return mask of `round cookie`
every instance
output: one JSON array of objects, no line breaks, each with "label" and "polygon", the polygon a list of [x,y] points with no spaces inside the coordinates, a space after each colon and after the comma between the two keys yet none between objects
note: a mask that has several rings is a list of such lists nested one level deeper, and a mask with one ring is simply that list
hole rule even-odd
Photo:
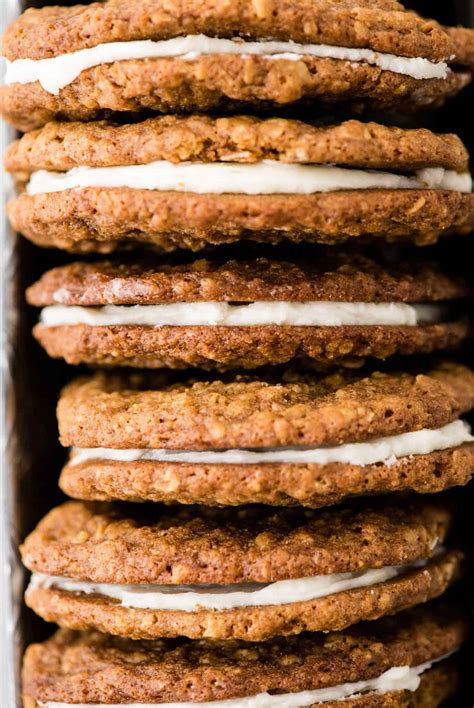
[{"label": "round cookie", "polygon": [[328,253],[314,258],[312,262],[283,262],[264,259],[218,263],[201,260],[190,264],[173,266],[148,261],[140,263],[73,263],[48,272],[26,292],[29,304],[46,306],[33,333],[51,356],[65,359],[68,363],[152,368],[192,366],[223,369],[235,367],[254,368],[262,365],[286,363],[293,359],[310,360],[326,363],[352,363],[366,356],[385,358],[397,354],[425,353],[455,347],[467,335],[468,323],[444,311],[448,301],[466,298],[471,290],[464,281],[444,275],[435,265],[411,263],[399,266],[353,254]]},{"label": "round cookie", "polygon": [[62,445],[89,448],[145,449],[149,448],[187,451],[244,449],[255,450],[301,446],[333,446],[348,443],[372,441],[377,438],[445,426],[474,407],[474,372],[462,365],[447,362],[429,370],[420,370],[415,374],[408,372],[376,372],[368,375],[363,371],[344,370],[328,375],[288,373],[284,375],[235,376],[227,380],[173,381],[167,373],[157,374],[135,373],[128,376],[100,373],[72,381],[63,391],[58,406],[58,423]]},{"label": "round cookie", "polygon": [[451,511],[445,504],[417,500],[398,505],[382,502],[340,508],[330,512],[252,507],[237,510],[200,507],[142,508],[69,502],[49,513],[22,546],[23,561],[34,574],[26,596],[26,603],[43,618],[70,629],[92,629],[137,639],[183,636],[195,638],[262,640],[309,631],[341,630],[360,621],[392,614],[439,596],[462,574],[463,552],[443,547],[451,522]]},{"label": "round cookie", "polygon": [[[3,54],[11,64],[1,95],[2,114],[22,130],[29,130],[54,119],[89,120],[122,112],[137,113],[145,109],[165,112],[222,110],[245,106],[255,109],[289,105],[302,100],[345,104],[354,109],[393,109],[412,110],[438,106],[469,83],[474,33],[445,28],[405,10],[399,2],[363,0],[333,4],[327,0],[278,1],[272,0],[236,0],[223,6],[216,0],[188,0],[173,8],[158,0],[142,0],[131,8],[125,0],[108,0],[104,3],[66,8],[58,7],[28,10],[8,28],[3,39]],[[68,60],[65,78],[59,65],[62,56]],[[163,51],[172,41],[186,44]],[[261,45],[270,39],[283,45]],[[90,58],[95,46],[101,56]],[[30,60],[26,67],[21,66],[24,59]]]},{"label": "round cookie", "polygon": [[467,636],[467,623],[444,605],[432,605],[338,633],[302,635],[255,644],[234,641],[220,642],[177,640],[145,641],[135,642],[94,632],[76,632],[60,629],[49,641],[29,646],[24,659],[22,677],[24,707],[31,708],[50,702],[124,703],[205,702],[212,706],[214,701],[254,699],[260,694],[273,695],[278,707],[298,693],[328,689],[363,681],[373,681],[396,667],[417,668],[420,672],[410,689],[403,688],[408,668],[401,671],[400,682],[377,693],[367,684],[363,696],[349,687],[342,702],[330,700],[325,704],[332,708],[344,705],[362,708],[435,708],[456,690],[458,679],[456,667],[452,660],[438,661],[444,656],[458,649]]},{"label": "round cookie", "polygon": [[122,377],[101,375],[71,383],[63,392],[58,408],[58,420],[63,444],[73,446],[72,454],[61,475],[60,486],[70,497],[88,500],[157,501],[227,506],[255,503],[317,507],[328,506],[349,497],[411,490],[421,493],[432,493],[470,482],[473,468],[474,440],[466,423],[456,418],[473,407],[474,381],[472,372],[460,365],[445,365],[417,376],[407,373],[377,373],[367,376],[361,371],[344,371],[328,376],[297,376],[290,371],[283,378],[239,377],[225,381],[172,382],[164,375]]},{"label": "round cookie", "polygon": [[121,244],[139,242],[170,250],[181,248],[199,249],[210,244],[230,243],[244,238],[269,243],[285,240],[330,243],[371,238],[406,239],[429,244],[445,233],[468,233],[474,226],[474,200],[468,168],[468,155],[459,139],[450,135],[436,135],[426,130],[404,130],[350,120],[337,126],[318,127],[283,119],[261,120],[249,117],[213,118],[194,116],[154,118],[136,125],[95,124],[52,124],[13,143],[6,154],[5,165],[25,191],[7,206],[12,226],[39,245],[83,252],[92,251],[109,252]]}]

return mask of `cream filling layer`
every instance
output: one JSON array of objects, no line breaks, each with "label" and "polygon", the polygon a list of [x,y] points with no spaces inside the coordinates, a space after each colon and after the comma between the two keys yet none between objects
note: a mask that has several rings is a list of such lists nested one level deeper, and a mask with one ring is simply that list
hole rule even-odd
[{"label": "cream filling layer", "polygon": [[332,447],[298,448],[287,448],[252,450],[245,449],[188,451],[160,449],[72,448],[70,464],[75,465],[103,460],[107,461],[130,462],[151,460],[158,462],[204,464],[262,464],[269,463],[292,464],[319,464],[342,463],[363,466],[379,463],[391,465],[404,458],[457,447],[465,443],[474,441],[469,425],[465,421],[457,420],[439,429],[428,429],[375,439],[369,442],[344,444]]},{"label": "cream filling layer", "polygon": [[32,174],[26,188],[27,194],[55,193],[71,189],[92,188],[124,188],[148,190],[185,192],[204,194],[241,194],[252,195],[275,194],[304,194],[323,193],[346,190],[383,189],[436,189],[469,193],[473,187],[470,173],[460,173],[440,167],[420,169],[412,175],[403,175],[382,171],[345,168],[331,165],[290,164],[277,161],[265,160],[257,163],[228,163],[224,162],[204,163],[156,161],[146,164],[105,167],[95,167],[79,166],[65,172],[38,170]]},{"label": "cream filling layer", "polygon": [[305,56],[336,59],[355,63],[362,62],[377,66],[385,70],[419,79],[446,79],[450,70],[446,62],[434,62],[424,58],[412,58],[378,52],[365,48],[350,48],[319,44],[300,44],[292,42],[266,41],[248,41],[210,37],[201,34],[184,36],[160,41],[144,40],[105,43],[54,57],[37,60],[27,59],[7,60],[6,85],[15,83],[26,84],[38,81],[45,90],[56,95],[63,88],[74,81],[83,71],[93,67],[118,61],[142,59],[179,57],[192,61],[203,55],[233,54],[246,56],[257,55],[276,60],[298,60]]},{"label": "cream filling layer", "polygon": [[[127,705],[131,708],[184,708],[305,708],[314,704],[338,701],[351,698],[356,698],[364,694],[373,693],[380,695],[396,691],[409,691],[414,692],[419,688],[421,681],[420,676],[438,662],[451,655],[447,655],[415,667],[405,666],[393,667],[374,679],[363,680],[324,688],[286,694],[271,694],[267,692],[248,697],[244,697],[197,703],[188,702],[131,704],[74,704],[74,708],[122,708]],[[52,702],[38,703],[46,708],[70,708],[71,704]]]},{"label": "cream filling layer", "polygon": [[[351,573],[342,573],[278,581],[270,584],[252,583],[229,585],[133,585],[92,582],[52,576],[36,573],[32,575],[30,588],[56,589],[68,592],[97,595],[118,601],[123,607],[140,609],[194,612],[201,610],[226,610],[245,607],[258,607],[290,604],[314,600],[342,592],[384,583],[410,570],[425,567],[430,560],[421,560],[402,566],[388,566]],[[434,550],[436,556],[443,549],[439,546]]]},{"label": "cream filling layer", "polygon": [[443,307],[438,305],[413,305],[402,303],[358,303],[315,301],[308,302],[259,301],[236,306],[225,302],[184,302],[168,304],[127,306],[115,305],[91,307],[51,305],[41,311],[41,323],[49,327],[66,325],[111,326],[118,325],[161,326],[256,326],[263,325],[320,326],[383,325],[414,326],[420,323],[435,322],[442,320]]}]

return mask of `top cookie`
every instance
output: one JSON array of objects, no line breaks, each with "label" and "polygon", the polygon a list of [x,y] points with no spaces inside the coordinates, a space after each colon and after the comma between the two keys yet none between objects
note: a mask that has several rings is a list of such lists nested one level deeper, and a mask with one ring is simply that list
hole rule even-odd
[{"label": "top cookie", "polygon": [[293,164],[337,165],[358,168],[410,171],[433,167],[464,173],[469,170],[469,155],[460,138],[453,134],[437,134],[424,128],[406,129],[352,120],[329,126],[316,126],[301,121],[275,118],[264,120],[249,116],[237,116],[218,118],[195,115],[189,117],[163,116],[137,123],[121,125],[105,121],[87,124],[77,123],[52,123],[17,140],[7,148],[4,159],[5,168],[20,181],[27,175],[39,170],[64,172],[76,167],[104,167],[148,164],[156,161],[217,163],[256,163],[267,160]]},{"label": "top cookie", "polygon": [[414,376],[410,373],[377,373],[367,376],[360,372],[343,371],[329,376],[287,374],[287,378],[235,377],[230,381],[204,381],[171,383],[166,375],[145,376],[138,373],[127,377],[99,374],[73,381],[64,390],[58,406],[58,420],[62,444],[67,446],[117,448],[167,448],[173,450],[253,448],[312,445],[335,445],[445,425],[471,409],[474,403],[474,372],[459,364],[445,364]]},{"label": "top cookie", "polygon": [[394,0],[347,0],[335,3],[328,0],[234,0],[223,4],[216,0],[188,0],[173,4],[157,0],[141,0],[130,5],[126,0],[109,0],[101,3],[26,11],[6,32],[2,51],[10,63],[2,96],[3,114],[20,129],[29,130],[53,119],[89,120],[116,112],[149,109],[168,112],[231,108],[244,103],[257,107],[288,104],[304,99],[352,103],[355,107],[398,108],[405,110],[438,104],[470,82],[470,71],[452,71],[447,63],[469,66],[474,40],[474,33],[446,30],[434,21],[423,19]]},{"label": "top cookie", "polygon": [[290,260],[271,260],[261,257],[247,260],[201,259],[186,263],[172,263],[150,257],[142,260],[75,262],[46,271],[39,280],[28,288],[26,295],[29,304],[40,307],[57,305],[72,306],[147,305],[205,302],[251,303],[258,301],[310,302],[314,301],[383,303],[429,303],[467,299],[472,293],[472,288],[463,278],[454,276],[444,271],[431,262],[413,258],[396,262],[377,253],[376,258],[361,252],[343,251],[336,249],[315,249],[312,254]]},{"label": "top cookie", "polygon": [[3,47],[4,56],[10,60],[28,58],[36,60],[51,57],[104,43],[145,39],[159,40],[189,34],[204,34],[229,38],[237,36],[255,39],[270,37],[276,40],[337,45],[352,47],[367,47],[380,52],[390,52],[397,48],[397,53],[403,56],[423,57],[436,61],[449,58],[454,51],[449,37],[435,21],[428,21],[406,11],[402,4],[394,0],[345,0],[335,3],[331,0],[232,0],[223,4],[217,0],[183,0],[179,3],[169,3],[162,0],[140,0],[132,5],[126,0],[107,0],[106,2],[72,7],[48,7],[28,10],[6,30]]}]

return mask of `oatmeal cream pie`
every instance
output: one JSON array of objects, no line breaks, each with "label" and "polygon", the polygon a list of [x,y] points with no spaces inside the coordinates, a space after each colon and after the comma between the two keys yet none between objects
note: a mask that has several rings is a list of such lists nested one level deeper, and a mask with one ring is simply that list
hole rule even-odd
[{"label": "oatmeal cream pie", "polygon": [[436,708],[457,689],[458,677],[455,658],[447,658],[458,650],[467,637],[468,622],[444,604],[432,604],[375,622],[361,624],[343,632],[309,634],[270,640],[259,644],[240,641],[176,640],[134,641],[93,632],[77,632],[60,629],[49,641],[29,646],[24,659],[22,684],[24,708],[63,708],[70,705],[93,708],[121,705],[159,706],[169,708],[299,708],[324,704],[330,708],[350,706],[356,708]]},{"label": "oatmeal cream pie", "polygon": [[260,258],[252,261],[213,262],[202,260],[186,265],[169,265],[148,259],[140,263],[73,263],[50,271],[26,291],[28,303],[44,307],[34,334],[51,356],[65,358],[69,363],[153,368],[190,366],[227,368],[234,367],[252,368],[267,364],[278,364],[300,359],[328,362],[353,362],[368,356],[384,359],[395,354],[423,353],[456,346],[468,335],[468,323],[449,311],[448,302],[468,297],[470,288],[461,280],[444,275],[435,265],[416,263],[393,264],[352,253],[345,254],[331,249],[309,260],[303,259],[291,263]]},{"label": "oatmeal cream pie", "polygon": [[29,9],[7,29],[3,39],[3,54],[7,61],[6,85],[1,92],[2,114],[22,131],[32,129],[54,119],[90,120],[121,112],[136,113],[144,109],[164,112],[203,111],[246,106],[255,109],[293,104],[301,100],[352,104],[353,108],[413,110],[440,105],[470,82],[474,32],[466,29],[447,28],[409,12],[396,0],[183,0],[176,2],[161,0],[108,0],[85,5]]},{"label": "oatmeal cream pie", "polygon": [[366,374],[347,370],[333,375],[288,376],[277,383],[268,377],[236,377],[227,381],[170,383],[165,375],[119,377],[102,374],[72,382],[63,392],[57,411],[62,444],[72,447],[71,458],[61,474],[61,488],[71,497],[87,500],[161,501],[214,506],[254,503],[323,507],[353,496],[412,490],[422,493],[437,492],[452,486],[468,484],[474,469],[474,439],[467,424],[458,418],[474,406],[474,373],[460,365],[446,365],[427,372]]},{"label": "oatmeal cream pie", "polygon": [[22,560],[33,573],[26,595],[27,605],[46,620],[70,629],[92,629],[136,639],[185,636],[191,638],[262,640],[309,631],[337,631],[363,620],[375,620],[438,597],[463,574],[464,556],[461,551],[446,545],[453,514],[446,502],[418,497],[415,501],[362,503],[329,511],[252,506],[235,509],[230,508],[141,506],[71,501],[50,511],[22,545]]},{"label": "oatmeal cream pie", "polygon": [[86,124],[53,123],[14,142],[6,152],[5,165],[23,192],[9,204],[8,212],[14,228],[39,245],[78,251],[111,251],[121,243],[142,242],[166,249],[185,248],[196,250],[207,245],[234,242],[243,238],[270,243],[286,240],[333,243],[365,237],[403,238],[422,243],[433,243],[442,233],[467,233],[474,228],[474,198],[467,151],[456,135],[438,135],[424,129],[408,130],[355,121],[320,127],[293,120],[243,117],[215,118],[200,116],[183,117],[158,117],[134,124],[118,125],[106,122]]}]

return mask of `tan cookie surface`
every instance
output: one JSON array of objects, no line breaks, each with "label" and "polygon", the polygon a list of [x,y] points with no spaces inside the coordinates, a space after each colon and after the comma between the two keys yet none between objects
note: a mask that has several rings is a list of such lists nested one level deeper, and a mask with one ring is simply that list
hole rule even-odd
[{"label": "tan cookie surface", "polygon": [[[217,301],[232,302],[321,300],[358,302],[367,301],[425,302],[463,298],[470,293],[467,283],[444,274],[434,266],[409,262],[404,265],[387,264],[359,255],[327,253],[308,262],[292,263],[259,259],[247,262],[232,261],[221,263],[202,260],[186,265],[139,263],[76,263],[57,268],[47,273],[27,291],[28,302],[38,305],[148,305],[175,302]],[[148,368],[193,366],[226,368],[239,366],[249,368],[307,358],[325,362],[352,361],[367,356],[386,358],[396,353],[410,354],[454,347],[467,335],[467,324],[459,321],[443,323],[410,327],[380,326],[308,327],[273,325],[245,327],[207,326],[173,326],[111,325],[95,326],[76,324],[50,326],[39,324],[33,333],[52,357],[65,358],[69,363],[90,363]]]},{"label": "tan cookie surface", "polygon": [[95,167],[149,163],[160,159],[177,163],[186,161],[251,163],[269,159],[286,163],[335,164],[363,168],[413,171],[426,167],[442,167],[460,172],[468,171],[468,154],[460,139],[452,134],[437,134],[425,129],[408,130],[352,120],[326,127],[317,127],[298,121],[273,118],[264,120],[245,116],[236,116],[225,118],[164,116],[133,124],[117,125],[113,123],[51,123],[42,129],[28,134],[10,145],[5,156],[5,167],[10,172],[23,174],[40,169],[65,171],[77,166]]},{"label": "tan cookie surface", "polygon": [[451,523],[452,511],[442,503],[421,498],[401,505],[375,502],[325,511],[247,507],[240,509],[207,509],[203,507],[135,507],[68,502],[50,511],[22,545],[22,558],[29,569],[49,575],[112,583],[225,584],[252,582],[267,583],[285,579],[356,571],[369,568],[406,564],[420,558],[430,557],[434,546],[445,539]]},{"label": "tan cookie surface", "polygon": [[470,296],[472,289],[462,278],[449,275],[434,263],[419,261],[413,258],[395,262],[362,254],[324,249],[312,258],[306,257],[291,262],[258,258],[251,260],[197,260],[188,264],[172,264],[156,259],[126,262],[98,261],[93,263],[80,261],[55,268],[47,272],[27,290],[27,301],[34,306],[63,305],[96,306],[111,305],[149,305],[179,302],[212,301],[242,302],[267,301],[281,301],[406,302],[416,303],[460,299]]},{"label": "tan cookie surface", "polygon": [[[448,611],[446,607],[437,604],[406,612],[396,618],[388,618],[339,633],[304,635],[254,644],[233,641],[221,642],[178,640],[145,641],[137,642],[93,632],[81,633],[61,630],[45,643],[30,646],[25,657],[23,669],[23,690],[30,700],[116,702],[210,701],[258,694],[265,691],[292,692],[315,689],[376,677],[395,666],[417,666],[457,649],[467,636],[467,626],[464,620]],[[393,700],[376,706],[435,706],[437,703],[397,702],[394,695]],[[91,662],[96,669],[90,672]]]},{"label": "tan cookie surface", "polygon": [[[214,110],[218,109],[289,104],[304,98],[350,102],[354,108],[402,108],[406,110],[438,105],[470,81],[469,71],[451,72],[446,79],[418,80],[361,63],[355,66],[339,60],[304,57],[297,61],[267,59],[261,56],[209,55],[190,60],[181,58],[121,61],[88,69],[56,96],[48,93],[37,83],[4,87],[1,94],[3,114],[20,129],[29,130],[54,119],[90,120],[123,111],[134,112],[149,108],[164,112]],[[247,39],[266,39],[366,48],[402,56],[423,57],[433,61],[448,60],[459,66],[470,67],[474,47],[473,32],[445,27],[407,11],[398,2],[363,0],[332,3],[327,0],[312,1],[234,0],[223,5],[216,0],[187,1],[173,6],[158,0],[142,0],[131,9],[127,0],[109,0],[70,8],[53,7],[27,11],[8,28],[3,39],[3,53],[10,61],[19,58],[42,59],[113,41],[158,40],[188,34],[204,34],[221,37],[243,36]]]},{"label": "tan cookie surface", "polygon": [[366,587],[344,591],[314,600],[267,606],[245,607],[219,611],[203,609],[193,611],[137,609],[123,606],[101,594],[89,595],[33,584],[26,593],[26,603],[44,619],[72,629],[92,629],[137,639],[183,636],[194,638],[265,640],[276,636],[298,634],[302,632],[339,630],[363,620],[374,619],[403,610],[439,596],[461,576],[464,559],[463,553],[455,550],[432,555],[436,543],[443,543],[451,523],[451,510],[441,503],[418,500],[397,505],[378,502],[326,512],[251,507],[238,510],[178,507],[170,510],[157,508],[123,509],[117,506],[70,502],[50,512],[22,546],[22,558],[29,569],[54,576],[120,584],[230,584],[246,582],[274,582],[285,579],[358,571],[391,565],[408,565],[421,558],[430,560],[422,567],[412,567],[390,580]]},{"label": "tan cookie surface", "polygon": [[[455,663],[447,661],[422,674],[419,688],[415,691],[395,691],[382,694],[367,694],[357,698],[326,702],[327,708],[345,708],[349,706],[356,708],[435,708],[440,705],[448,698],[453,695],[459,683],[459,673]],[[40,704],[30,695],[23,694],[23,708],[40,708]],[[312,708],[316,708],[319,704],[313,704]],[[28,686],[30,680],[27,674]],[[53,685],[57,685],[56,679]]]},{"label": "tan cookie surface", "polygon": [[356,64],[327,58],[303,57],[299,60],[270,59],[260,56],[228,55],[204,55],[192,60],[178,58],[131,60],[100,65],[82,72],[79,77],[55,95],[48,92],[37,82],[23,85],[15,84],[0,87],[0,103],[2,116],[20,130],[26,131],[38,128],[51,121],[59,120],[86,121],[105,119],[122,114],[140,115],[149,110],[162,113],[219,112],[235,113],[273,110],[293,105],[305,108],[307,103],[324,112],[338,104],[353,112],[392,110],[410,112],[439,107],[470,83],[472,74],[466,69],[453,70],[443,79],[415,79],[409,76],[390,72],[361,62]]},{"label": "tan cookie surface", "polygon": [[451,510],[439,502],[417,499],[402,505],[373,503],[329,511],[251,507],[240,509],[207,509],[203,507],[122,507],[111,504],[85,504],[81,502],[69,502],[50,511],[22,545],[22,557],[29,569],[50,575],[113,583],[169,583],[173,584],[267,582],[310,576],[350,572],[363,569],[402,564],[430,556],[435,543],[444,539],[451,523]]},{"label": "tan cookie surface", "polygon": [[128,462],[108,461],[100,458],[79,464],[67,464],[61,473],[60,486],[69,497],[93,501],[140,501],[231,506],[252,503],[270,504],[277,506],[301,505],[316,508],[338,503],[349,497],[407,491],[414,491],[424,494],[438,492],[453,486],[468,484],[472,477],[474,468],[474,444],[467,444],[457,448],[402,459],[391,465],[377,464],[362,466],[339,463],[322,465],[314,464],[216,464],[142,461]]},{"label": "tan cookie surface", "polygon": [[[401,611],[440,596],[461,577],[464,557],[460,551],[445,551],[422,568],[412,569],[390,580],[367,587],[344,591],[313,600],[267,606],[245,607],[219,611],[204,609],[193,611],[139,609],[127,607],[103,595],[91,595],[38,586],[29,588],[25,597],[26,604],[45,620],[66,628],[82,630],[95,629],[111,634],[138,639],[185,636],[190,638],[235,639],[262,641],[278,636],[293,635],[308,631],[327,631],[340,630],[364,620],[375,620]],[[359,553],[356,546],[352,553]]]},{"label": "tan cookie surface", "polygon": [[342,371],[329,375],[289,375],[278,380],[262,377],[236,377],[228,381],[198,381],[171,384],[167,375],[132,375],[128,377],[100,374],[74,381],[64,389],[58,407],[58,419],[61,441],[64,446],[125,448],[216,449],[277,447],[296,445],[331,445],[368,440],[372,438],[446,425],[471,409],[474,403],[474,373],[465,366],[447,363],[417,375],[409,373],[376,373],[366,376],[360,371]]},{"label": "tan cookie surface", "polygon": [[449,35],[454,45],[455,49],[454,53],[459,58],[458,60],[462,65],[467,66],[474,70],[474,28],[462,27],[458,26],[445,28]]},{"label": "tan cookie surface", "polygon": [[[453,53],[452,39],[437,22],[423,19],[413,13],[406,12],[402,4],[393,0],[344,0],[335,4],[327,0],[262,0],[232,0],[224,6],[217,0],[188,0],[171,5],[160,0],[140,0],[132,6],[125,0],[110,0],[106,2],[68,7],[46,7],[40,10],[29,9],[6,30],[3,42],[3,53],[8,59],[25,58],[37,59],[50,57],[107,42],[146,39],[161,39],[188,34],[204,34],[231,38],[239,34],[259,39],[269,36],[276,39],[306,43],[325,43],[343,46],[370,47],[378,51],[417,57],[424,56],[435,61],[449,58]],[[47,44],[38,38],[48,37]]]},{"label": "tan cookie surface", "polygon": [[281,195],[203,194],[122,188],[86,188],[34,195],[22,194],[8,204],[7,211],[13,228],[40,246],[61,248],[78,252],[110,252],[122,244],[149,244],[168,250],[183,248],[198,250],[210,244],[218,245],[235,242],[244,238],[269,244],[285,241],[332,244],[372,237],[394,240],[401,239],[423,243],[434,243],[442,234],[469,233],[474,227],[474,195],[435,190],[360,190],[304,195]]},{"label": "tan cookie surface", "polygon": [[153,369],[166,367],[176,369],[191,367],[224,370],[237,368],[250,369],[262,366],[311,361],[351,366],[367,357],[383,359],[396,355],[412,355],[457,348],[468,335],[468,322],[459,321],[425,326],[404,327],[386,326],[301,327],[271,325],[246,327],[198,326],[171,326],[155,327],[134,325],[112,326],[68,325],[50,327],[39,324],[33,330],[35,336],[51,357],[65,359],[68,363]]}]

